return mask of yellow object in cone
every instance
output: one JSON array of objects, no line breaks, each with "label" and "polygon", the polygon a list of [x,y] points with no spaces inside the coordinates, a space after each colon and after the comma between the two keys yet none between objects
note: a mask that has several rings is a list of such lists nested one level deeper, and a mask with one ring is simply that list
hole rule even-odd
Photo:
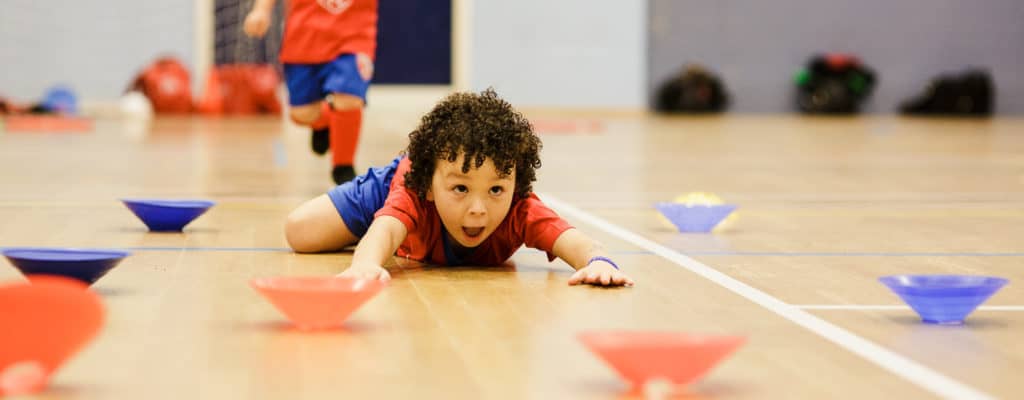
[{"label": "yellow object in cone", "polygon": [[[725,204],[723,200],[714,193],[706,192],[691,192],[674,197],[672,202],[685,205],[689,207],[698,206],[712,206]],[[729,229],[735,222],[738,218],[738,212],[733,212],[714,228],[714,231]],[[662,215],[658,213],[658,218],[664,226],[675,229],[675,226],[666,218]]]},{"label": "yellow object in cone", "polygon": [[705,206],[720,205],[725,203],[718,196],[712,193],[698,192],[692,192],[686,194],[677,196],[673,201],[673,202],[690,206]]}]

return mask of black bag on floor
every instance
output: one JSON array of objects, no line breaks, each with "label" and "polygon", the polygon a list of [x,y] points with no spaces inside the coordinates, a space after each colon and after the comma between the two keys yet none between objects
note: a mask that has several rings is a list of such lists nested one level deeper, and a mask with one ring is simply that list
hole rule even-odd
[{"label": "black bag on floor", "polygon": [[721,112],[728,106],[728,95],[720,79],[699,65],[686,65],[677,76],[671,78],[662,84],[658,91],[655,107],[657,111],[665,113],[698,113]]},{"label": "black bag on floor", "polygon": [[872,93],[876,80],[874,72],[854,56],[842,54],[826,54],[813,57],[804,69],[800,70],[796,76],[797,91],[796,100],[798,109],[807,113],[824,113],[845,114],[856,113],[865,99]]},{"label": "black bag on floor", "polygon": [[941,75],[933,79],[923,93],[904,102],[899,109],[905,114],[918,115],[982,116],[990,116],[994,109],[994,91],[993,79],[987,71],[979,69],[970,69],[960,74],[953,74]]}]

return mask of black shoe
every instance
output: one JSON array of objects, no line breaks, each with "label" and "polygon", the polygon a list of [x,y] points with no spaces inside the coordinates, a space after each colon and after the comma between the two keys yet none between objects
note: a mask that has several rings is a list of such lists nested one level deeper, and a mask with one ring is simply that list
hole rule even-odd
[{"label": "black shoe", "polygon": [[324,155],[328,150],[330,146],[329,135],[329,128],[325,128],[321,129],[312,131],[311,145],[313,152],[319,155]]},{"label": "black shoe", "polygon": [[338,165],[333,167],[332,174],[333,179],[336,184],[341,184],[353,180],[356,176],[355,171],[353,167],[349,165]]}]

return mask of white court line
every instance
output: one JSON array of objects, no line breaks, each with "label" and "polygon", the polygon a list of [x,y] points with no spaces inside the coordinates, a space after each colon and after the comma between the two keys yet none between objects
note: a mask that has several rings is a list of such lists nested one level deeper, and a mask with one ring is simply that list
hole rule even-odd
[{"label": "white court line", "polygon": [[[900,305],[793,305],[791,306],[806,310],[910,310],[910,306]],[[980,306],[974,311],[1024,311],[1024,306]]]},{"label": "white court line", "polygon": [[886,349],[798,308],[780,300],[695,260],[579,209],[549,195],[542,195],[542,200],[560,213],[583,221],[613,235],[662,257],[739,295],[765,308],[874,363],[880,367],[915,384],[928,391],[944,398],[959,399],[993,399],[993,397]]}]

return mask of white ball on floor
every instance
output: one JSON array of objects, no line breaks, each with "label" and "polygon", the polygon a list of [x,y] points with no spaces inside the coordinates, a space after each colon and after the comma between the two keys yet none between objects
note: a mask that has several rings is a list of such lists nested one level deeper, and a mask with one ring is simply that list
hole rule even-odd
[{"label": "white ball on floor", "polygon": [[146,119],[153,117],[153,108],[148,98],[142,93],[138,91],[132,91],[125,94],[121,97],[119,102],[121,113],[123,117]]}]

